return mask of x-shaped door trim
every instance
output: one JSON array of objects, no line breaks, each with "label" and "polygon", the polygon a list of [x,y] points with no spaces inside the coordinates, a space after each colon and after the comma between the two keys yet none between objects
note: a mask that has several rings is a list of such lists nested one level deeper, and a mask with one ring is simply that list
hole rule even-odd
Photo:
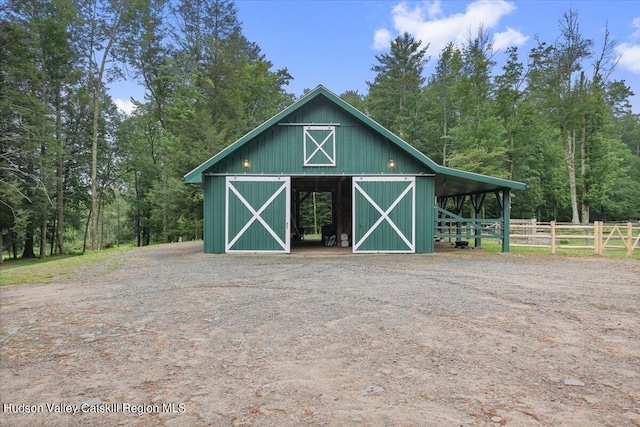
[{"label": "x-shaped door trim", "polygon": [[[230,241],[229,238],[229,228],[228,221],[225,228],[226,238],[226,251],[229,252],[233,246],[238,240],[256,220],[260,222],[265,229],[282,248],[283,251],[288,252],[288,247],[286,242],[282,240],[261,215],[273,202],[281,193],[289,188],[289,180],[282,181],[282,184],[274,193],[258,210],[254,209],[251,205],[242,195],[232,183],[233,179],[227,178],[227,193],[226,195],[227,217],[229,216],[229,190],[231,190],[240,201],[249,211],[253,216]],[[285,196],[287,201],[286,212],[289,213],[288,199],[289,197],[287,193]],[[237,178],[234,180],[250,181],[251,179],[245,179]],[[267,181],[266,179],[255,179],[255,182]],[[285,222],[287,229],[289,221],[286,217]],[[277,181],[275,179],[268,181]]]},{"label": "x-shaped door trim", "polygon": [[[361,245],[377,228],[385,219],[388,223],[408,247],[411,252],[415,251],[413,231],[415,227],[412,220],[412,240],[410,241],[389,216],[389,215],[393,210],[404,198],[410,191],[414,192],[415,185],[415,181],[411,180],[409,184],[387,209],[385,212],[362,188],[355,180],[354,183],[354,187],[381,215],[378,219],[363,236],[359,238],[357,242],[354,242],[354,252],[356,252]],[[415,214],[413,210],[415,204],[412,199],[412,213],[413,217]]]},{"label": "x-shaped door trim", "polygon": [[[304,146],[304,166],[335,166],[335,126],[313,126],[309,125],[304,127],[304,136],[303,140]],[[328,130],[329,134],[320,143],[308,132],[313,130]],[[318,152],[322,152],[322,153],[329,163],[311,163],[311,161]],[[316,147],[310,155],[307,155],[307,140],[311,140]],[[333,157],[329,155],[327,151],[324,148],[325,144],[331,139],[333,153]]]}]

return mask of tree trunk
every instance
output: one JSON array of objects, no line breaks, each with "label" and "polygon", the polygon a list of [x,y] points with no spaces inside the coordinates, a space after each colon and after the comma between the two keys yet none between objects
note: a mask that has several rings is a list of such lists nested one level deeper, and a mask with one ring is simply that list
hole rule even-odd
[{"label": "tree trunk", "polygon": [[518,113],[519,111],[516,105],[514,113],[514,119],[512,127],[509,132],[510,144],[510,151],[509,155],[510,167],[510,172],[509,179],[513,179],[514,173],[514,156],[515,148],[516,132],[518,120]]},{"label": "tree trunk", "polygon": [[51,239],[49,252],[49,256],[51,256],[55,253],[54,252],[56,229],[56,220],[54,217],[53,221]]},{"label": "tree trunk", "polygon": [[[91,197],[92,201],[91,206],[91,228],[92,232],[91,239],[91,248],[95,250],[98,227],[98,211],[99,199],[97,177],[97,160],[99,129],[100,105],[100,99],[104,74],[111,49],[117,38],[119,29],[122,9],[115,12],[108,36],[107,37],[107,42],[102,51],[102,57],[99,68],[97,70],[97,77],[93,83],[93,94],[92,105],[93,109],[92,144],[91,177]],[[93,74],[93,56],[95,47],[93,46],[89,51],[90,55],[89,61],[89,72]]]},{"label": "tree trunk", "polygon": [[46,256],[47,231],[47,221],[44,217],[40,226],[40,231],[39,254],[39,258],[43,260]]},{"label": "tree trunk", "polygon": [[197,224],[198,213],[197,206],[194,206],[194,223],[195,225],[194,230],[195,228],[194,239],[195,241],[199,240],[199,228]]},{"label": "tree trunk", "polygon": [[85,229],[83,243],[83,247],[82,254],[84,254],[86,250],[87,244],[88,231],[89,229],[90,221],[92,217],[92,213],[90,211],[85,224]]},{"label": "tree trunk", "polygon": [[[144,246],[148,246],[150,243],[150,230],[148,226],[146,224],[143,228],[142,237],[142,245]],[[148,220],[148,216],[146,219]]]},{"label": "tree trunk", "polygon": [[443,152],[442,166],[446,166],[447,155],[448,127],[447,112],[445,109],[445,117],[443,123],[443,147],[442,154]]},{"label": "tree trunk", "polygon": [[[98,249],[104,249],[105,245],[104,244],[104,216],[103,211],[104,205],[103,207],[102,197],[100,197],[100,200],[98,206],[99,206],[99,210],[98,215],[97,215],[100,226],[100,236]],[[102,191],[100,191],[100,196],[102,195]]]},{"label": "tree trunk", "polygon": [[565,143],[565,156],[567,164],[569,179],[570,194],[572,211],[572,223],[576,224],[580,223],[577,199],[577,193],[575,169],[575,135],[569,130],[565,129],[564,133]]},{"label": "tree trunk", "polygon": [[590,219],[589,214],[590,207],[588,199],[587,167],[586,126],[586,120],[584,117],[582,123],[580,147],[581,155],[581,185],[582,189],[581,212],[581,218],[582,224],[588,224]]},{"label": "tree trunk", "polygon": [[18,259],[17,254],[17,236],[15,232],[13,230],[11,233],[11,245],[12,257],[15,262]]},{"label": "tree trunk", "polygon": [[34,238],[33,240],[34,235],[33,224],[29,223],[26,230],[24,250],[23,251],[22,258],[35,258],[34,247]]},{"label": "tree trunk", "polygon": [[317,213],[316,197],[316,193],[314,192],[312,193],[313,209],[313,218],[314,230],[314,234],[318,234],[318,230]]},{"label": "tree trunk", "polygon": [[121,228],[120,209],[119,194],[117,190],[116,191],[116,207],[117,219],[116,240],[116,246],[119,247],[121,232]]},{"label": "tree trunk", "polygon": [[[162,206],[162,223],[163,243],[169,243],[168,226],[168,216],[166,198]],[[163,172],[163,193],[166,197],[167,193],[167,174]]]},{"label": "tree trunk", "polygon": [[56,222],[56,254],[65,254],[64,243],[64,187],[64,158],[63,147],[64,143],[62,138],[62,122],[60,104],[60,91],[58,88],[56,95],[56,139],[58,143],[56,158],[56,211],[57,215]]},{"label": "tree trunk", "polygon": [[134,223],[136,238],[136,243],[137,247],[140,247],[142,242],[141,239],[141,224],[140,217],[141,219],[140,204],[140,196],[139,191],[138,176],[137,172],[134,172],[134,176],[135,204],[135,219]]},{"label": "tree trunk", "polygon": [[96,242],[98,227],[98,206],[97,171],[98,132],[99,118],[99,99],[101,88],[101,81],[98,81],[95,91],[93,102],[93,124],[92,149],[91,172],[91,249],[96,249]]}]

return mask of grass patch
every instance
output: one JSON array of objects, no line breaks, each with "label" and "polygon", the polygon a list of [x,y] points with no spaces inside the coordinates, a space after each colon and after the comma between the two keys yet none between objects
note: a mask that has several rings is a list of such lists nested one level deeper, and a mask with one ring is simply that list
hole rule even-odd
[{"label": "grass patch", "polygon": [[132,246],[119,246],[121,247],[98,251],[88,251],[83,255],[77,255],[73,254],[52,256],[41,259],[24,259],[5,261],[0,268],[0,286],[7,285],[43,283],[51,283],[71,274],[81,271],[87,267],[94,267],[102,263],[108,272],[122,266],[122,262],[118,259],[119,253],[132,249]]},{"label": "grass patch", "polygon": [[[514,254],[526,254],[547,255],[551,255],[551,249],[548,247],[520,247],[510,246],[510,252]],[[631,258],[628,258],[626,254],[626,249],[608,249],[603,252],[603,257],[620,258],[624,258],[640,260],[640,250],[636,249],[633,253]],[[594,256],[594,252],[593,249],[556,248],[556,254],[560,255],[583,256]],[[497,239],[482,239],[482,249],[488,252],[494,252],[499,253],[502,249],[501,245]]]}]

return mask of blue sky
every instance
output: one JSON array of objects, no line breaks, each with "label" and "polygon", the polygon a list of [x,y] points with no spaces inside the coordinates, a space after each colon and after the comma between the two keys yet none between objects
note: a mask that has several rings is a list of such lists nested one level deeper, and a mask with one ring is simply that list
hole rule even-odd
[{"label": "blue sky", "polygon": [[[350,90],[356,90],[363,94],[367,92],[367,82],[375,78],[371,68],[376,62],[375,55],[388,52],[390,40],[406,31],[429,46],[427,53],[431,58],[425,73],[430,74],[444,45],[449,42],[462,43],[469,33],[475,34],[480,24],[492,35],[498,63],[502,62],[505,46],[518,45],[522,60],[526,62],[526,55],[536,43],[535,37],[551,43],[560,35],[558,21],[571,8],[578,11],[580,27],[583,37],[594,40],[596,52],[602,47],[605,25],[616,42],[619,62],[611,79],[624,80],[636,94],[632,99],[634,112],[640,113],[640,1],[598,1],[594,0],[556,1],[547,0],[511,1],[502,0],[488,1],[412,1],[298,0],[236,0],[245,37],[260,46],[266,58],[274,64],[274,69],[286,67],[294,79],[287,89],[300,96],[305,88],[311,89],[321,84],[337,94]],[[142,98],[142,92],[123,84],[113,85],[111,93],[124,106],[129,97]]]}]

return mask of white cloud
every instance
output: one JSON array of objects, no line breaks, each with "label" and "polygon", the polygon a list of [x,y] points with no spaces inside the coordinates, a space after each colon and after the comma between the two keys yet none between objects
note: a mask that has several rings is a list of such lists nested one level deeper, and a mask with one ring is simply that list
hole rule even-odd
[{"label": "white cloud", "polygon": [[430,19],[434,19],[439,17],[443,15],[443,12],[441,6],[441,1],[439,0],[434,0],[432,4],[427,2],[426,7],[427,5],[427,13]]},{"label": "white cloud", "polygon": [[501,50],[507,48],[511,46],[520,46],[524,45],[529,38],[520,32],[509,27],[508,26],[506,31],[494,34],[493,41],[493,48],[496,50]]},{"label": "white cloud", "polygon": [[632,20],[632,27],[636,29],[636,31],[632,33],[632,38],[637,39],[635,38],[640,38],[640,17],[637,17]]},{"label": "white cloud", "polygon": [[121,111],[127,115],[129,115],[133,112],[136,107],[130,99],[126,101],[118,98],[118,99],[113,100],[117,108]]},{"label": "white cloud", "polygon": [[[515,10],[515,5],[505,0],[477,0],[469,4],[464,13],[458,13],[448,16],[444,16],[441,7],[441,2],[437,0],[432,1],[426,0],[411,9],[404,1],[395,6],[392,12],[394,27],[398,34],[407,32],[425,44],[430,43],[429,53],[437,56],[448,43],[463,44],[470,34],[474,36],[480,27],[490,30],[496,27],[502,18]],[[378,30],[374,38],[374,48],[381,50],[388,48],[389,44],[383,45],[376,43],[382,30]],[[512,29],[511,36],[518,34],[522,37],[526,37]],[[389,31],[385,29],[390,41],[393,37]]]},{"label": "white cloud", "polygon": [[374,39],[373,48],[376,50],[383,50],[389,47],[392,37],[391,33],[386,29],[383,28],[376,31],[374,35]]},{"label": "white cloud", "polygon": [[616,52],[620,58],[618,64],[624,68],[634,73],[640,74],[640,45],[635,45],[628,43],[622,43],[616,47]]}]

